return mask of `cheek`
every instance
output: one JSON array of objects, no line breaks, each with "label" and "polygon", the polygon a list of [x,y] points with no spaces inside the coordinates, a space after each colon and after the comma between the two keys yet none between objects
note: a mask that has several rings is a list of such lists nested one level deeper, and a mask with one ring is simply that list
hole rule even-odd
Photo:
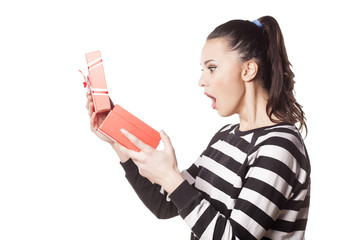
[{"label": "cheek", "polygon": [[229,76],[229,78],[225,78],[221,83],[219,83],[220,86],[218,87],[224,90],[224,97],[226,97],[226,99],[239,100],[244,94],[245,88],[244,83],[241,79],[236,76]]},{"label": "cheek", "polygon": [[219,96],[218,102],[219,112],[221,116],[229,116],[233,114],[238,112],[239,108],[241,105],[242,101],[245,91],[245,86],[244,82],[240,79],[235,77],[231,78],[225,78],[221,79],[224,81],[219,81],[217,85],[217,89],[221,90],[221,96]]}]

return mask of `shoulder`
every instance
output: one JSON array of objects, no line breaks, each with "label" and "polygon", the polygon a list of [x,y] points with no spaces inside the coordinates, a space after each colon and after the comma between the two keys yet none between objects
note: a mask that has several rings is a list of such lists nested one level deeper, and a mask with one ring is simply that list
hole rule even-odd
[{"label": "shoulder", "polygon": [[255,137],[253,146],[251,150],[250,157],[253,161],[260,158],[275,159],[281,162],[291,168],[295,168],[293,167],[296,166],[307,171],[310,170],[309,160],[305,145],[303,139],[295,125],[289,124],[279,124],[275,126],[262,129],[262,131],[258,132]]},{"label": "shoulder", "polygon": [[265,128],[260,131],[256,133],[254,144],[254,150],[262,146],[276,146],[283,147],[289,150],[294,148],[301,152],[301,153],[305,155],[305,145],[302,137],[297,128],[292,124],[288,124],[284,123],[282,124],[278,124],[272,127]]}]

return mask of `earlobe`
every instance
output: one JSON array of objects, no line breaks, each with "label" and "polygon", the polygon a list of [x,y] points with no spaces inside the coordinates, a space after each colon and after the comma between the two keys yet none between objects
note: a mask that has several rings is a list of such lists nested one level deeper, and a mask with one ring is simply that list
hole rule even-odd
[{"label": "earlobe", "polygon": [[258,70],[258,66],[256,62],[252,60],[248,60],[250,61],[245,62],[243,66],[244,67],[242,73],[242,77],[244,81],[250,81],[254,80],[257,74]]}]

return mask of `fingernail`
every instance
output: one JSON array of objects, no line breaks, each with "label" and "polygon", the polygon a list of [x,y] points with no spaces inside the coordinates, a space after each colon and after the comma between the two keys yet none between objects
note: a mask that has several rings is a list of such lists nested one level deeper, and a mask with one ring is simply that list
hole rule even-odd
[{"label": "fingernail", "polygon": [[120,129],[120,130],[124,135],[126,132],[126,130],[124,129]]}]

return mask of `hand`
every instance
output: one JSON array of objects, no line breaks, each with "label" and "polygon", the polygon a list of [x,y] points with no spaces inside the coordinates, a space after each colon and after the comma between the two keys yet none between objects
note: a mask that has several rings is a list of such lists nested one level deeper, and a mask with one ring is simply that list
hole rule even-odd
[{"label": "hand", "polygon": [[160,133],[161,138],[164,144],[164,150],[159,151],[146,144],[139,139],[135,136],[127,131],[122,129],[123,134],[137,147],[140,149],[140,152],[133,151],[128,149],[121,145],[117,143],[114,144],[114,149],[119,152],[130,157],[138,167],[140,175],[147,178],[154,183],[161,185],[169,194],[173,192],[184,180],[177,166],[177,162],[174,150],[169,137],[162,131]]},{"label": "hand", "polygon": [[106,117],[108,113],[108,112],[101,113],[97,113],[97,115],[94,111],[94,105],[93,100],[91,94],[87,93],[87,99],[86,108],[88,109],[88,113],[90,118],[90,127],[91,131],[95,133],[96,137],[97,136],[104,141],[109,143],[113,145],[113,141],[109,138],[107,137],[103,134],[98,131],[99,126],[100,126]]},{"label": "hand", "polygon": [[[96,114],[94,111],[94,105],[93,100],[91,94],[87,93],[87,100],[86,107],[88,111],[90,118],[90,128],[92,132],[102,140],[108,143],[110,143],[113,148],[117,153],[119,157],[122,162],[126,162],[129,158],[129,156],[118,151],[114,147],[114,141],[98,131],[99,126],[100,126],[108,114],[110,112],[98,113]],[[111,99],[110,100],[111,109],[113,109],[114,105]]]}]

